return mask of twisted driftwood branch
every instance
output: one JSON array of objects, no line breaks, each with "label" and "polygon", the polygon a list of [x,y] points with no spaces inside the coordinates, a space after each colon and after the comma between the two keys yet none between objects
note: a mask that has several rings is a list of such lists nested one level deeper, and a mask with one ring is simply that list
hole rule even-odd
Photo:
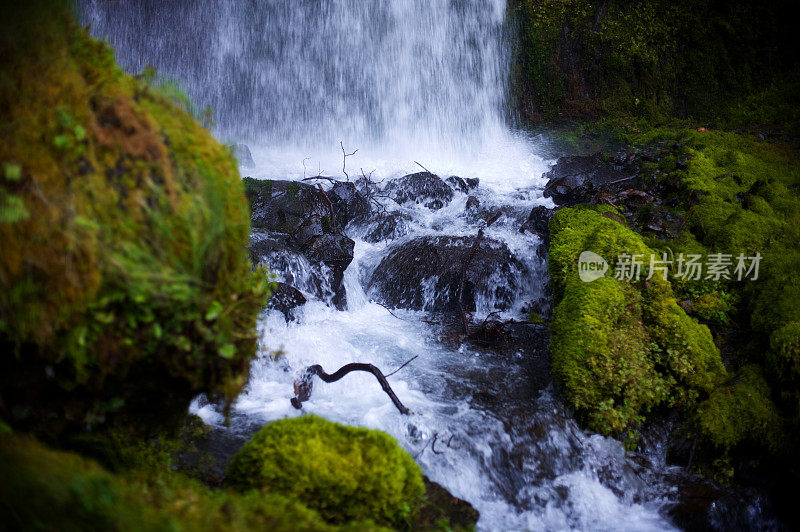
[{"label": "twisted driftwood branch", "polygon": [[405,407],[397,397],[391,388],[382,372],[375,365],[364,363],[349,363],[342,367],[333,374],[327,374],[320,365],[314,365],[307,367],[305,371],[301,377],[295,381],[294,386],[295,396],[291,400],[291,404],[297,409],[302,408],[302,402],[309,400],[313,386],[313,376],[315,375],[327,383],[335,382],[339,380],[349,373],[356,371],[363,371],[371,373],[375,376],[384,391],[389,397],[402,415],[409,415],[410,411]]}]

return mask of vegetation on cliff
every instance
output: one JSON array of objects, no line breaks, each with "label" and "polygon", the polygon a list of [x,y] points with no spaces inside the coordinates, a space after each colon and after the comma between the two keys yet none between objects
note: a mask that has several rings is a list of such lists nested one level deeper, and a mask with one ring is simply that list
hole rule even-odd
[{"label": "vegetation on cliff", "polygon": [[794,51],[800,44],[793,28],[792,2],[730,2],[674,0],[635,2],[624,0],[514,0],[508,4],[514,39],[511,86],[514,106],[524,123],[621,117],[659,119],[675,116],[696,118],[720,127],[771,126],[782,132],[797,131],[800,123],[799,79]]}]

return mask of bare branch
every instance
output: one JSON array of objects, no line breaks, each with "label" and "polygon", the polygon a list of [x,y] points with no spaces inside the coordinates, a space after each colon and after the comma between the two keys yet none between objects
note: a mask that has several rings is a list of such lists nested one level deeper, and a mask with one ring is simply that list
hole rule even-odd
[{"label": "bare branch", "polygon": [[335,183],[339,182],[339,181],[331,177],[319,175],[315,176],[314,176],[302,179],[301,181],[323,180],[326,180],[330,182]]},{"label": "bare branch", "polygon": [[346,161],[347,157],[355,155],[358,151],[358,149],[357,149],[351,153],[347,153],[343,145],[343,141],[340,141],[340,145],[343,155],[343,168],[342,170],[346,177],[348,182],[350,181],[349,176],[349,175],[346,171]]},{"label": "bare branch", "polygon": [[307,367],[303,374],[294,384],[295,397],[291,398],[291,404],[298,409],[302,409],[302,403],[309,399],[313,388],[313,376],[316,375],[326,383],[331,383],[339,380],[349,373],[356,371],[363,371],[371,373],[375,376],[384,391],[389,397],[397,409],[404,415],[409,415],[410,411],[401,403],[391,388],[382,372],[375,366],[371,364],[361,363],[350,363],[342,367],[333,374],[327,374],[320,365],[314,365]]},{"label": "bare branch", "polygon": [[401,370],[411,362],[420,356],[416,355],[410,359],[400,366],[399,368],[392,372],[386,375],[386,377],[392,376]]},{"label": "bare branch", "polygon": [[323,189],[321,184],[317,184],[318,189],[323,195],[327,201],[329,208],[331,220],[330,221],[331,230],[334,234],[337,229],[337,225],[335,211],[332,202],[328,196]]},{"label": "bare branch", "polygon": [[416,161],[414,161],[415,163],[416,164],[422,168],[427,172],[433,174],[429,170],[420,163]]}]

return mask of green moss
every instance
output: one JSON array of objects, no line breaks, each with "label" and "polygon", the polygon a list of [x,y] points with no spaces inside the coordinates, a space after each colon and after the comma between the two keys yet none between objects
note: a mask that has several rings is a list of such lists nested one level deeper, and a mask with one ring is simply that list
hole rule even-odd
[{"label": "green moss", "polygon": [[262,180],[249,177],[245,177],[242,179],[245,195],[251,205],[260,192],[266,195],[270,195],[273,185],[273,180]]},{"label": "green moss", "polygon": [[[92,461],[71,453],[49,449],[29,438],[0,433],[0,528],[12,530],[197,530],[220,531],[271,530],[279,531],[306,530],[322,531],[338,529],[323,521],[319,515],[296,501],[281,495],[255,492],[239,494],[224,490],[213,490],[176,472],[155,470],[134,470],[111,474]],[[365,523],[353,524],[352,529],[367,530],[377,528]]]},{"label": "green moss", "polygon": [[781,397],[789,404],[789,412],[797,423],[800,410],[800,322],[791,322],[772,332],[770,339],[770,350],[767,356],[768,366],[780,385],[779,389]]},{"label": "green moss", "polygon": [[528,314],[528,322],[534,324],[545,324],[544,320],[541,315],[533,311]]},{"label": "green moss", "polygon": [[[605,206],[582,206],[558,210],[552,219],[549,267],[557,300],[552,325],[551,347],[554,372],[561,382],[568,400],[591,429],[607,434],[619,434],[644,419],[644,415],[656,405],[669,404],[689,409],[698,398],[705,396],[725,377],[726,373],[708,328],[695,322],[677,304],[668,281],[661,280],[659,272],[647,281],[647,268],[643,268],[641,280],[637,282],[619,280],[613,277],[614,260],[621,254],[641,254],[646,262],[657,253],[646,246],[641,237],[620,223],[612,208]],[[578,258],[583,251],[593,251],[612,264],[606,276],[591,282],[583,282],[578,275]]]},{"label": "green moss", "polygon": [[726,323],[728,320],[727,314],[731,309],[730,304],[724,300],[718,293],[707,293],[699,296],[691,302],[692,312],[700,319],[707,322]]},{"label": "green moss", "polygon": [[742,368],[730,385],[719,387],[709,398],[698,405],[697,410],[691,421],[691,425],[698,437],[725,452],[746,441],[777,450],[782,444],[781,419],[770,397],[770,390],[758,366],[749,365]]},{"label": "green moss", "polygon": [[[626,140],[628,152],[639,152],[652,161],[643,165],[640,177],[645,186],[653,186],[676,219],[683,220],[680,233],[668,241],[655,238],[641,238],[644,244],[675,259],[678,255],[724,253],[732,256],[731,278],[691,280],[670,277],[671,291],[660,282],[635,286],[636,292],[624,295],[629,307],[615,315],[641,318],[647,334],[648,358],[669,391],[665,405],[681,406],[698,438],[698,461],[708,465],[721,455],[719,463],[732,475],[738,458],[758,460],[777,453],[790,470],[798,471],[791,449],[800,434],[800,364],[798,356],[800,337],[800,267],[800,162],[795,141],[768,141],[746,134],[688,128],[686,123],[674,123],[666,127],[638,129],[618,125],[618,137]],[[573,280],[579,249],[597,249],[609,260],[617,251],[620,237],[608,233],[610,226],[593,212],[597,207],[568,210],[554,220],[551,270],[557,298],[589,297],[593,291]],[[564,387],[569,398],[583,397],[588,405],[599,395],[607,401],[596,411],[607,410],[624,422],[639,419],[624,408],[626,396],[618,396],[608,403],[609,394],[598,384],[605,381],[590,373],[583,389],[573,384]],[[708,331],[698,325],[676,304],[676,300],[720,334],[718,341],[725,341],[726,361],[730,368],[743,368],[727,383]],[[757,280],[752,270],[740,280],[735,269],[738,256],[761,256]],[[573,367],[585,364],[578,350],[554,349],[554,365],[565,352],[573,363],[565,373],[580,375]],[[554,329],[553,343],[570,344],[568,333],[579,343],[584,330]],[[643,358],[623,353],[644,383],[654,382],[651,373],[641,371]],[[579,323],[588,319],[579,315],[580,304],[567,310]],[[597,248],[587,246],[594,232],[603,235]],[[620,335],[632,337],[629,326],[616,325]],[[595,428],[602,431],[618,430],[608,421]],[[613,310],[615,302],[607,286],[606,303]],[[766,432],[763,440],[748,438],[748,434]],[[647,409],[648,401],[631,402]],[[609,382],[627,382],[615,375]],[[610,338],[609,326],[600,336]]]},{"label": "green moss", "polygon": [[4,64],[0,84],[0,160],[4,163],[5,179],[0,179],[0,202],[17,197],[30,216],[1,216],[0,231],[4,251],[0,256],[0,378],[5,406],[15,413],[14,424],[37,426],[49,432],[96,425],[113,416],[134,415],[139,425],[182,415],[191,397],[201,392],[234,397],[245,381],[255,344],[254,322],[265,298],[266,280],[263,272],[253,271],[244,251],[249,234],[249,218],[235,162],[227,149],[168,98],[119,70],[109,46],[93,39],[70,18],[66,1],[39,0],[10,7],[0,40]]},{"label": "green moss", "polygon": [[320,512],[328,520],[339,523],[353,520],[372,519],[381,524],[400,524],[409,517],[425,490],[420,468],[408,454],[402,450],[394,439],[382,432],[336,424],[314,416],[303,416],[298,418],[280,420],[266,425],[235,455],[229,466],[228,477],[231,485],[241,490],[258,489],[285,494],[294,497]]},{"label": "green moss", "polygon": [[667,384],[657,372],[648,352],[647,334],[641,318],[641,297],[633,287],[610,278],[603,278],[590,283],[572,279],[565,288],[565,295],[556,307],[551,327],[552,337],[550,346],[553,354],[553,370],[563,387],[568,400],[591,429],[606,434],[619,434],[630,425],[643,420],[643,414],[667,397]]},{"label": "green moss", "polygon": [[509,18],[514,24],[511,89],[522,119],[530,122],[604,118],[655,121],[670,117],[694,117],[720,126],[737,127],[756,124],[785,131],[798,131],[797,76],[792,49],[796,48],[786,4],[722,3],[710,1],[660,0],[644,3],[614,1],[600,2],[585,0],[514,0],[509,3]]}]

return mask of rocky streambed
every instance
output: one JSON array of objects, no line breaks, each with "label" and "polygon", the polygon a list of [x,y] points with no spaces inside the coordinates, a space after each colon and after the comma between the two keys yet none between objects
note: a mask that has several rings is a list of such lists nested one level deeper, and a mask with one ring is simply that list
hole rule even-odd
[{"label": "rocky streambed", "polygon": [[[548,222],[556,205],[612,200],[621,205],[622,214],[640,215],[642,203],[659,203],[652,194],[637,187],[637,160],[621,158],[610,162],[594,157],[563,158],[529,188],[500,191],[473,179],[419,172],[377,182],[364,176],[357,180],[245,180],[252,211],[251,258],[278,276],[277,291],[259,323],[261,350],[246,393],[237,401],[231,428],[222,428],[222,416],[213,404],[197,401],[193,409],[218,429],[208,445],[213,454],[224,456],[266,421],[301,414],[290,405],[294,380],[308,366],[319,363],[329,373],[350,362],[372,363],[388,374],[412,360],[388,381],[412,414],[406,417],[397,411],[371,375],[354,373],[333,384],[318,383],[302,410],[341,422],[381,429],[395,436],[422,466],[427,476],[450,492],[453,514],[465,511],[460,498],[480,511],[479,530],[559,529],[617,529],[623,522],[627,528],[642,530],[767,525],[765,502],[758,494],[721,488],[667,461],[674,449],[669,418],[646,429],[639,450],[627,453],[619,441],[582,431],[564,404],[550,374],[548,322],[551,304],[546,265]],[[653,230],[668,231],[672,220],[653,216]]]}]

